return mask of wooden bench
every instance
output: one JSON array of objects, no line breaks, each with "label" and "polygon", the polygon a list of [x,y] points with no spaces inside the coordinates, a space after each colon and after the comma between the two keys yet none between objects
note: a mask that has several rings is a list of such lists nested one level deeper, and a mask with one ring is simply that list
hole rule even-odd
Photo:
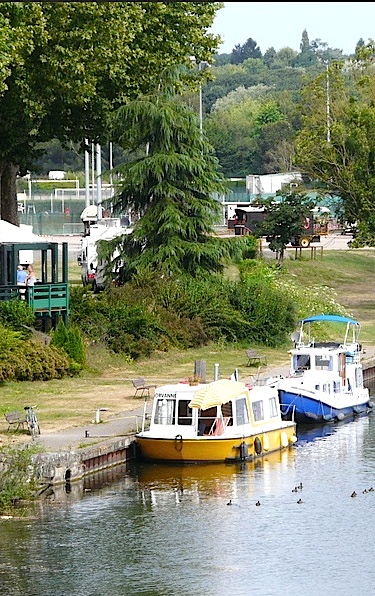
[{"label": "wooden bench", "polygon": [[135,391],[134,397],[136,397],[138,394],[139,391],[140,393],[141,398],[146,392],[149,397],[150,397],[150,389],[155,388],[156,388],[156,385],[150,384],[148,384],[147,380],[144,378],[139,378],[132,380],[132,382],[135,389]]},{"label": "wooden bench", "polygon": [[267,365],[267,361],[266,356],[258,353],[253,349],[248,349],[247,351],[246,349],[247,362],[247,366],[250,366],[258,364],[260,365],[262,364]]},{"label": "wooden bench", "polygon": [[5,418],[8,424],[8,432],[12,426],[15,426],[14,430],[17,431],[21,428],[23,429],[27,421],[26,420],[24,415],[17,411],[6,413],[5,414]]}]

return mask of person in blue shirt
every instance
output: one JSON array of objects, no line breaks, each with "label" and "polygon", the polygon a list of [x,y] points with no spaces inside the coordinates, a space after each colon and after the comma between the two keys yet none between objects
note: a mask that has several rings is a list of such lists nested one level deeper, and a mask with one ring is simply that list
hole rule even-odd
[{"label": "person in blue shirt", "polygon": [[19,291],[20,291],[20,296],[22,300],[25,300],[26,286],[26,279],[28,275],[28,272],[24,269],[22,265],[18,265],[17,270],[17,284],[18,286],[22,286]]}]

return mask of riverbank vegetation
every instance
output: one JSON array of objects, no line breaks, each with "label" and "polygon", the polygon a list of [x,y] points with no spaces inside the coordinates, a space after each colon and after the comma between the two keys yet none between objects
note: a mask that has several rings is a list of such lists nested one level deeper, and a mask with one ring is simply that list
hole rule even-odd
[{"label": "riverbank vegetation", "polygon": [[1,448],[0,453],[0,515],[11,514],[14,516],[15,507],[19,516],[25,515],[30,513],[30,506],[37,493],[38,487],[36,476],[34,473],[33,456],[41,449],[32,445],[22,445],[20,446],[8,445]]}]

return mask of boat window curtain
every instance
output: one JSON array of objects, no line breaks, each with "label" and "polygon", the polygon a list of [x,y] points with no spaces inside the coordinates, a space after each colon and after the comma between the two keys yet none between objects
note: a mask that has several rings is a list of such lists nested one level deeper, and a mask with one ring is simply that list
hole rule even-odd
[{"label": "boat window curtain", "polygon": [[236,417],[236,421],[237,425],[240,425],[249,423],[249,414],[245,397],[236,400],[235,405]]},{"label": "boat window curtain", "polygon": [[159,424],[166,425],[174,424],[175,414],[175,400],[160,399],[157,403],[155,413],[155,418],[154,420],[155,424]]},{"label": "boat window curtain", "polygon": [[258,400],[260,401],[255,401],[252,403],[252,407],[254,419],[255,421],[259,421],[264,419],[264,416],[263,401]]}]

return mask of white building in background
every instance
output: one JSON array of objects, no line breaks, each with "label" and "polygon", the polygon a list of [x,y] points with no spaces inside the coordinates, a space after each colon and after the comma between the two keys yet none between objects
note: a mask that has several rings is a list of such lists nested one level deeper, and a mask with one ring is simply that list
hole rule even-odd
[{"label": "white building in background", "polygon": [[48,172],[48,179],[51,180],[64,180],[65,178],[65,171],[59,170],[52,170]]},{"label": "white building in background", "polygon": [[287,187],[292,188],[298,185],[298,183],[302,182],[302,176],[300,172],[290,172],[286,173],[279,173],[263,175],[246,175],[246,189],[251,195],[266,194],[274,194],[283,188]]}]

